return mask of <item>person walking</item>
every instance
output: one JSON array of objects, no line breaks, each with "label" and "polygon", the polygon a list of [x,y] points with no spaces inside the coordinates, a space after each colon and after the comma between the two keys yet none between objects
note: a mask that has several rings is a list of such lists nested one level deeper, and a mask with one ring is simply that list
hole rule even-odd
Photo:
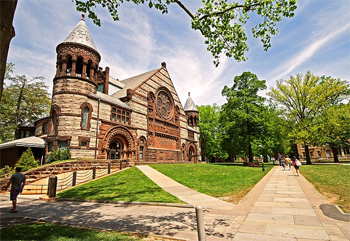
[{"label": "person walking", "polygon": [[294,156],[293,155],[292,161],[297,174],[298,177],[299,175],[299,168],[301,165],[300,161]]},{"label": "person walking", "polygon": [[286,163],[287,168],[288,166],[289,172],[290,170],[291,160],[288,155],[287,155],[285,159]]},{"label": "person walking", "polygon": [[10,195],[10,199],[12,202],[13,207],[10,212],[13,213],[17,213],[17,196],[22,192],[25,185],[25,175],[21,173],[21,169],[20,167],[16,167],[15,172],[16,170],[16,173],[12,175],[5,189],[6,191],[11,184]]},{"label": "person walking", "polygon": [[284,155],[281,160],[281,164],[284,171],[285,169],[286,161]]}]

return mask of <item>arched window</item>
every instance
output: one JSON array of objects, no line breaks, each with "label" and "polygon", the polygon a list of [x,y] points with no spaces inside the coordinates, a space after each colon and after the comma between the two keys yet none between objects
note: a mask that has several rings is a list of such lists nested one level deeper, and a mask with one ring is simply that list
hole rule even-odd
[{"label": "arched window", "polygon": [[71,75],[72,69],[72,58],[70,55],[67,60],[67,67],[66,71],[67,75]]},{"label": "arched window", "polygon": [[147,142],[145,137],[143,136],[139,138],[139,161],[145,160],[146,154],[145,156],[146,152],[146,144]]},{"label": "arched window", "polygon": [[51,129],[50,127],[51,132],[56,133],[57,135],[57,131],[59,123],[59,116],[61,112],[60,108],[56,105],[54,105],[53,107],[52,105],[51,112],[51,120],[50,125],[51,123]]},{"label": "arched window", "polygon": [[80,56],[77,60],[76,67],[76,76],[80,77],[82,76],[83,66],[83,60]]},{"label": "arched window", "polygon": [[82,124],[82,128],[87,128],[87,123],[88,119],[89,109],[88,107],[84,107],[83,111]]},{"label": "arched window", "polygon": [[92,108],[91,104],[90,104],[86,102],[82,104],[80,108],[81,108],[81,129],[84,130],[90,130],[91,124],[91,117],[93,109]]},{"label": "arched window", "polygon": [[90,73],[92,66],[92,62],[90,59],[88,62],[86,71],[87,77],[88,78],[90,79],[91,75],[90,77]]}]

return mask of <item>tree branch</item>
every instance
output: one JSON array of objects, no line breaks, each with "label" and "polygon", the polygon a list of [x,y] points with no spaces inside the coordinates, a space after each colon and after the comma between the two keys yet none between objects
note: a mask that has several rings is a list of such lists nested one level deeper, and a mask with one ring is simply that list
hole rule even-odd
[{"label": "tree branch", "polygon": [[262,5],[261,3],[256,3],[258,4],[253,4],[249,6],[245,7],[247,6],[241,5],[236,5],[232,7],[226,9],[222,11],[216,12],[211,13],[213,14],[208,14],[201,17],[199,20],[203,20],[204,19],[212,16],[216,16],[221,15],[227,12],[238,8],[242,8],[246,10],[247,11],[251,10],[252,7],[254,7]]}]

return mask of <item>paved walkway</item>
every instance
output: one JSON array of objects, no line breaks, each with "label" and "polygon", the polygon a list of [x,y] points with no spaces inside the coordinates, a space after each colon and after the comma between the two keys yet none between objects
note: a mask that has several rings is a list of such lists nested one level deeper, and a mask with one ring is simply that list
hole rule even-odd
[{"label": "paved walkway", "polygon": [[154,182],[167,192],[177,197],[183,201],[189,204],[196,206],[200,205],[202,208],[213,209],[228,210],[232,210],[235,205],[231,203],[225,202],[205,194],[198,192],[183,185],[179,183],[157,171],[151,167],[146,165],[136,166],[140,170]]},{"label": "paved walkway", "polygon": [[[238,205],[228,208],[221,208],[222,201],[218,201],[218,205],[211,206],[213,201],[200,203],[197,192],[194,199],[186,199],[194,205],[200,204],[205,207],[204,217],[207,241],[226,240],[244,241],[255,240],[264,241],[271,240],[284,241],[295,240],[299,241],[344,240],[350,240],[350,222],[339,221],[326,217],[319,208],[320,204],[327,203],[302,176],[297,176],[291,171],[282,171],[278,166],[271,170]],[[23,195],[19,196],[18,213],[12,214],[8,212],[11,206],[8,195],[0,195],[0,210],[1,218],[22,216],[37,219],[105,229],[142,233],[164,237],[191,240],[197,240],[195,213],[193,208],[121,204],[81,202],[45,202]],[[161,178],[156,182],[168,182],[168,184],[160,184],[182,199],[182,189],[175,187],[165,179]],[[150,177],[157,180],[154,176],[157,172],[151,171]],[[191,196],[191,191],[186,190],[187,195]],[[176,194],[178,190],[181,194]]]}]

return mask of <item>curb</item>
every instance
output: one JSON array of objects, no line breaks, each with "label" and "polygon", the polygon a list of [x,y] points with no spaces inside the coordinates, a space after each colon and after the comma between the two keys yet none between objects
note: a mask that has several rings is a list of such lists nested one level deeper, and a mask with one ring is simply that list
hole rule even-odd
[{"label": "curb", "polygon": [[61,202],[66,201],[77,202],[81,202],[100,203],[110,203],[114,204],[131,205],[140,205],[159,206],[173,207],[184,208],[195,208],[194,205],[187,204],[183,204],[165,203],[145,202],[119,201],[101,200],[91,200],[77,199],[63,198],[59,198],[55,201]]}]

